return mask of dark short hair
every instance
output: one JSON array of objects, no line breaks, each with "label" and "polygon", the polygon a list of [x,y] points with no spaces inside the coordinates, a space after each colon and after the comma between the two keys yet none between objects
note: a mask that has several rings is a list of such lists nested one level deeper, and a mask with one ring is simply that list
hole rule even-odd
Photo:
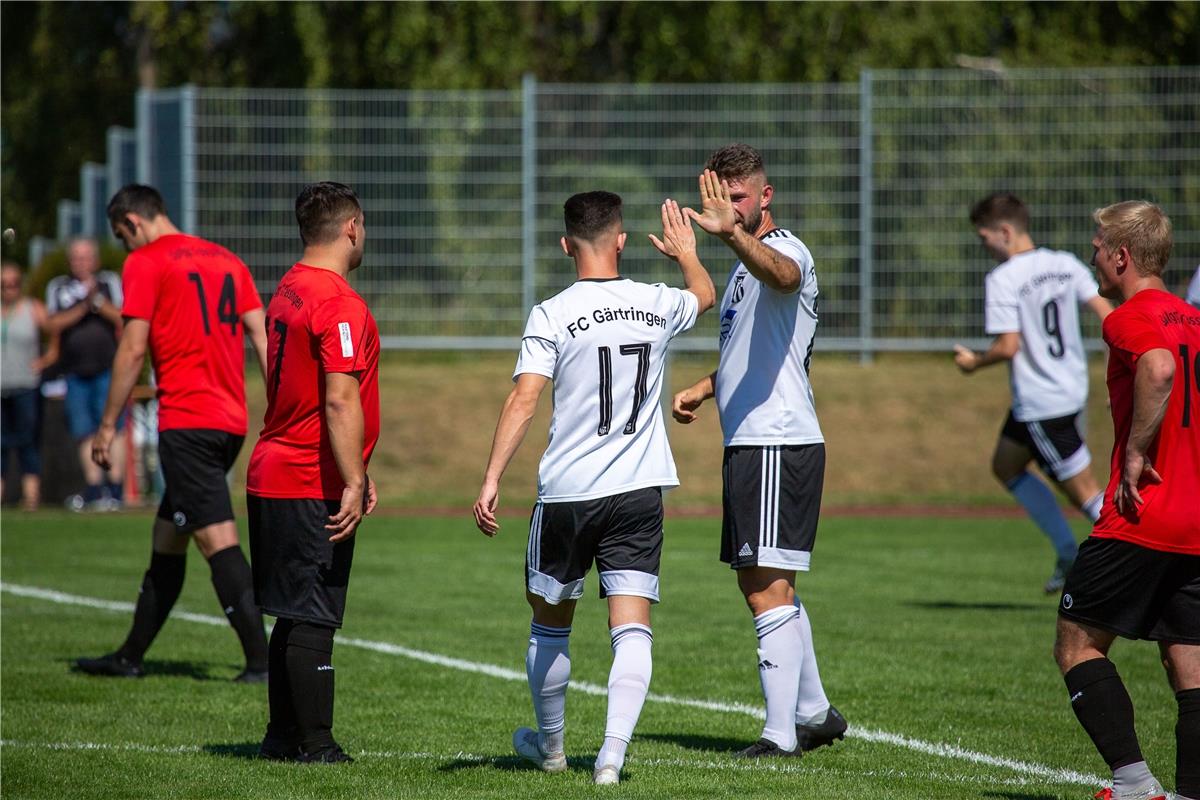
[{"label": "dark short hair", "polygon": [[114,194],[107,205],[107,214],[110,224],[115,224],[123,220],[128,213],[135,213],[149,220],[153,220],[159,216],[168,214],[162,195],[154,187],[135,183],[125,185]]},{"label": "dark short hair", "polygon": [[728,181],[739,181],[757,174],[765,175],[765,168],[761,154],[752,146],[742,143],[734,143],[719,149],[711,154],[704,167],[717,173],[718,178]]},{"label": "dark short hair", "polygon": [[325,244],[333,241],[337,236],[341,225],[349,218],[358,216],[361,211],[361,205],[356,194],[349,186],[337,182],[326,181],[306,185],[296,198],[295,211],[301,239],[304,245]]},{"label": "dark short hair", "polygon": [[622,223],[622,200],[619,195],[605,191],[592,191],[573,195],[564,204],[564,221],[566,233],[569,238],[583,241],[592,242],[615,225]]},{"label": "dark short hair", "polygon": [[1014,194],[1007,192],[995,192],[977,202],[971,209],[970,219],[975,228],[996,228],[1002,223],[1008,223],[1021,232],[1027,232],[1029,228],[1029,211],[1024,202]]}]

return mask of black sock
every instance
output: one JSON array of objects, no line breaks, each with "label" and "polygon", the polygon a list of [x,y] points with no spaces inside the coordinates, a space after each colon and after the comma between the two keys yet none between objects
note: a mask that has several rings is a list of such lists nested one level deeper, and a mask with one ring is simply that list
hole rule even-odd
[{"label": "black sock", "polygon": [[122,481],[109,481],[107,484],[107,489],[111,498],[121,502],[124,500],[124,486]]},{"label": "black sock", "polygon": [[1177,758],[1176,773],[1176,793],[1189,798],[1200,798],[1200,687],[1182,691],[1176,694],[1178,705],[1178,719],[1176,727]]},{"label": "black sock", "polygon": [[264,671],[268,667],[267,644],[261,613],[255,602],[251,569],[239,546],[233,545],[214,554],[208,560],[213,585],[222,608],[240,640],[245,656],[247,670]]},{"label": "black sock", "polygon": [[1132,702],[1112,662],[1106,658],[1097,658],[1080,663],[1066,673],[1064,677],[1069,693],[1072,709],[1104,760],[1112,770],[1144,760],[1134,729],[1134,710]]},{"label": "black sock", "polygon": [[286,660],[292,699],[303,750],[309,753],[319,751],[334,744],[332,733],[334,697],[334,672],[331,662],[334,628],[297,621],[288,638]]},{"label": "black sock", "polygon": [[149,568],[145,573],[135,608],[132,626],[126,640],[117,653],[128,660],[139,663],[164,623],[180,593],[185,579],[186,556],[153,552]]},{"label": "black sock", "polygon": [[279,740],[290,741],[297,737],[296,716],[292,705],[291,686],[288,676],[286,656],[289,636],[295,624],[291,619],[277,619],[271,634],[269,645],[269,667],[268,686],[269,718],[266,736]]}]

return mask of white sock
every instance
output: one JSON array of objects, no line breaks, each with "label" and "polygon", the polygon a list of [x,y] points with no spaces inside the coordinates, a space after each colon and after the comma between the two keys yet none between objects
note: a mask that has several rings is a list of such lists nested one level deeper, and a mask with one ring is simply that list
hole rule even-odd
[{"label": "white sock", "polygon": [[1141,761],[1115,769],[1113,775],[1113,792],[1117,797],[1122,794],[1136,792],[1149,787],[1155,780],[1145,761]]},{"label": "white sock", "polygon": [[797,622],[804,647],[799,680],[799,693],[796,708],[795,719],[797,724],[816,724],[824,721],[830,705],[821,682],[813,642],[811,625],[805,609],[799,598],[795,597],[794,603],[798,611]]},{"label": "white sock", "polygon": [[610,632],[612,642],[613,660],[608,683],[608,711],[604,743],[597,757],[597,766],[613,765],[619,770],[623,764],[627,746],[631,738],[645,700],[652,673],[652,633],[649,627],[635,623],[614,627]]},{"label": "white sock", "polygon": [[797,621],[798,611],[793,605],[772,608],[754,618],[759,645],[758,651],[760,679],[766,704],[766,722],[761,736],[785,750],[792,750],[796,747],[795,717],[804,644]]},{"label": "white sock", "polygon": [[1101,510],[1104,497],[1103,491],[1100,491],[1082,504],[1080,511],[1094,523],[1098,520]]},{"label": "white sock", "polygon": [[557,628],[532,623],[526,658],[526,669],[543,751],[547,753],[561,752],[563,748],[563,732],[565,725],[565,703],[570,674],[569,636],[571,627]]}]

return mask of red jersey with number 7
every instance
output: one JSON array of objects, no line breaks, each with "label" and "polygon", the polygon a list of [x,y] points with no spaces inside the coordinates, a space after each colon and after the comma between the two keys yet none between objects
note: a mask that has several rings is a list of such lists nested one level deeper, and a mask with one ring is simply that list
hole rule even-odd
[{"label": "red jersey with number 7", "polygon": [[175,234],[163,236],[129,254],[123,269],[123,316],[149,322],[149,345],[157,387],[159,429],[214,429],[244,436],[248,429],[244,386],[245,364],[244,335],[241,316],[262,306],[248,268],[240,259],[224,247],[194,236]]},{"label": "red jersey with number 7", "polygon": [[[1107,377],[1115,435],[1110,477],[1100,515],[1092,535],[1120,539],[1152,549],[1187,554],[1200,554],[1200,312],[1166,291],[1149,289],[1138,292],[1109,315],[1103,323],[1103,337],[1111,349]],[[1151,465],[1162,476],[1162,484],[1140,480],[1137,489],[1144,502],[1134,510],[1122,515],[1117,512],[1113,498],[1121,476],[1133,415],[1134,385],[1138,359],[1152,349],[1168,350],[1175,360],[1175,373],[1168,405],[1158,433],[1147,453]]]},{"label": "red jersey with number 7", "polygon": [[357,374],[364,421],[363,466],[368,464],[379,435],[378,361],[380,348],[377,326],[365,303],[344,278],[332,271],[298,263],[283,276],[267,309],[268,360],[267,385],[268,405],[261,434],[250,459],[246,490],[253,495],[271,498],[340,500],[345,484],[334,460],[325,417],[325,374],[332,372]]}]

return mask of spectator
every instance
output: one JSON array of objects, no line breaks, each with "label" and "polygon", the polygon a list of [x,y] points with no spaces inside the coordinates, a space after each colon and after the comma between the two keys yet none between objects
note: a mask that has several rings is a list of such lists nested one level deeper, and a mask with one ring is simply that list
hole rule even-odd
[{"label": "spectator", "polygon": [[[67,506],[75,510],[108,510],[121,507],[125,460],[123,437],[117,437],[114,443],[110,468],[106,471],[97,466],[91,459],[92,439],[99,426],[111,378],[111,366],[121,328],[122,291],[119,277],[112,272],[100,270],[98,245],[91,238],[75,238],[69,244],[67,250],[70,274],[54,278],[46,288],[50,330],[61,335],[61,367],[67,382],[65,405],[68,430],[78,445],[78,454],[86,485],[83,493],[68,497]],[[118,421],[118,431],[124,427],[124,414]]]},{"label": "spectator", "polygon": [[[45,306],[38,300],[24,296],[22,292],[22,270],[15,262],[4,262],[0,267],[0,299],[2,306],[2,326],[0,336],[0,420],[1,477],[7,471],[11,453],[16,452],[21,470],[21,504],[27,510],[35,510],[39,504],[41,464],[39,448],[41,400],[38,387],[42,370],[55,361],[58,355],[58,338],[52,337],[46,354],[40,356],[42,333],[48,330],[48,316]],[[3,478],[0,477],[0,496],[4,495]]]}]

